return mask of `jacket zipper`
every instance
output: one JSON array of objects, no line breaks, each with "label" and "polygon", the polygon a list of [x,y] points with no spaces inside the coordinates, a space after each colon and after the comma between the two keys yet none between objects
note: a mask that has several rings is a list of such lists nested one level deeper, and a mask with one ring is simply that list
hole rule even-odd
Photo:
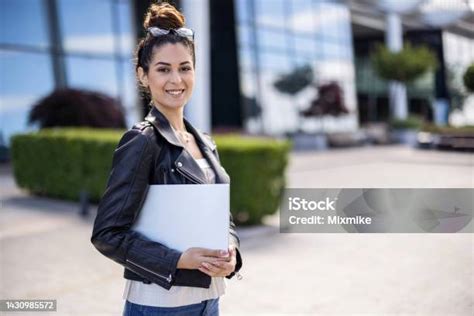
[{"label": "jacket zipper", "polygon": [[161,168],[161,170],[163,174],[163,180],[164,184],[167,184],[167,177],[166,170],[165,168]]},{"label": "jacket zipper", "polygon": [[148,272],[161,278],[166,280],[169,284],[172,280],[172,277],[170,273],[168,277],[167,277],[150,270],[138,264],[133,262],[128,259],[126,259],[126,262],[128,262]]},{"label": "jacket zipper", "polygon": [[186,178],[192,182],[196,184],[204,184],[200,181],[196,180],[196,178],[192,175],[184,170],[179,169],[181,168],[176,168],[176,170],[180,173]]}]

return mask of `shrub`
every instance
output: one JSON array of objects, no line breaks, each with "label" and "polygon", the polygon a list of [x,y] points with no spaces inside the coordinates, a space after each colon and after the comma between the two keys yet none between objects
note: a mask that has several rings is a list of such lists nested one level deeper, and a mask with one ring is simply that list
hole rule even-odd
[{"label": "shrub", "polygon": [[413,47],[409,44],[406,44],[404,48],[398,52],[391,52],[384,45],[378,46],[374,54],[372,54],[372,61],[374,68],[380,77],[387,80],[393,80],[406,83],[416,79],[431,68],[435,68],[437,65],[437,60],[435,55],[426,47]]},{"label": "shrub", "polygon": [[474,93],[474,63],[467,68],[463,76],[463,81],[466,88],[469,92]]},{"label": "shrub", "polygon": [[474,126],[472,125],[468,125],[459,127],[449,126],[438,126],[434,124],[424,124],[421,130],[425,132],[436,134],[449,135],[457,135],[474,136]]},{"label": "shrub", "polygon": [[255,224],[260,223],[263,216],[273,214],[277,209],[279,205],[285,185],[285,171],[288,161],[288,153],[290,149],[290,144],[286,142],[262,138],[244,138],[237,136],[220,136],[215,138],[218,148],[220,157],[222,164],[231,177],[231,208],[236,222],[250,224]]},{"label": "shrub", "polygon": [[[78,201],[81,191],[87,191],[92,202],[98,202],[102,196],[111,167],[113,153],[123,132],[119,130],[75,129],[45,129],[35,133],[15,135],[11,140],[12,159],[14,175],[18,186],[39,195]],[[222,163],[231,177],[231,208],[236,222],[247,224],[259,223],[264,215],[271,214],[277,210],[285,184],[284,174],[290,145],[286,142],[267,139],[246,138],[233,135],[215,137]]]},{"label": "shrub", "polygon": [[34,105],[29,114],[28,122],[31,124],[38,123],[40,128],[57,127],[74,127],[81,126],[86,127],[109,128],[125,128],[125,119],[120,105],[117,100],[99,92],[71,89],[63,89],[54,91],[49,95],[40,100]]},{"label": "shrub", "polygon": [[423,119],[417,116],[410,116],[406,119],[398,119],[390,121],[390,127],[393,129],[420,129],[423,125],[424,122]]}]

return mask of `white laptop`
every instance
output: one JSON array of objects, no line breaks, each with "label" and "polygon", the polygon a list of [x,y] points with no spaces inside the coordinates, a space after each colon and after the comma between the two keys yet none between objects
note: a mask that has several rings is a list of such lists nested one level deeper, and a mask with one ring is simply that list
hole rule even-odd
[{"label": "white laptop", "polygon": [[230,191],[229,184],[206,184],[188,185],[150,185],[144,204],[132,229],[143,234],[148,238],[154,241],[159,242],[171,248],[183,251],[192,247],[198,247],[227,250],[229,243],[229,231]]}]

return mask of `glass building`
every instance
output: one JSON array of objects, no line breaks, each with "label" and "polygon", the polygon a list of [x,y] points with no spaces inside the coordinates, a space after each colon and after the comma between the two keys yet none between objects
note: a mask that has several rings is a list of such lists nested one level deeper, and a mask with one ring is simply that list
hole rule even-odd
[{"label": "glass building", "polygon": [[[184,11],[188,26],[196,31],[198,63],[196,70],[197,82],[191,106],[187,106],[187,116],[204,130],[235,130],[279,136],[299,132],[355,131],[364,122],[388,121],[387,83],[376,76],[370,64],[369,56],[373,45],[385,42],[385,13],[377,5],[387,0],[181,0],[171,2]],[[70,87],[97,90],[119,99],[123,105],[129,126],[145,114],[135,84],[132,55],[137,39],[143,35],[141,23],[150,0],[0,0],[0,130],[6,142],[12,134],[30,129],[26,123],[29,110],[38,99],[61,87]],[[465,0],[429,0],[409,13],[401,14],[405,40],[426,43],[437,55],[441,67],[435,72],[429,73],[408,87],[409,111],[430,118],[433,100],[444,97],[454,107],[472,102],[461,85],[460,77],[467,66],[474,61],[474,17]],[[302,115],[314,105],[319,106],[331,98],[339,98],[345,110],[338,116],[315,111],[316,115]],[[463,5],[463,10],[451,21],[435,15],[427,4],[449,3],[440,10],[446,14]],[[337,95],[324,95],[321,88],[329,84],[336,85]],[[434,25],[432,21],[444,21],[444,25]]]},{"label": "glass building", "polygon": [[132,54],[135,38],[132,27],[132,13],[129,0],[1,0],[0,5],[0,86],[1,108],[0,124],[3,137],[7,140],[10,135],[26,130],[28,113],[32,105],[39,99],[57,88],[70,87],[100,91],[120,100],[129,122],[135,121],[138,117],[137,106],[137,99],[132,62]]},{"label": "glass building", "polygon": [[[244,108],[245,125],[248,130],[254,132],[261,132],[274,135],[301,131],[310,132],[316,131],[353,130],[357,127],[357,114],[355,92],[355,77],[350,11],[342,1],[318,0],[246,0],[235,1],[237,18],[240,86]],[[350,113],[337,119],[330,116],[322,116],[309,119],[301,117],[301,112],[308,108],[317,95],[318,86],[335,81],[342,89],[344,102]],[[304,67],[309,71],[312,81],[295,93],[289,93],[276,87],[276,82],[281,78]]]}]

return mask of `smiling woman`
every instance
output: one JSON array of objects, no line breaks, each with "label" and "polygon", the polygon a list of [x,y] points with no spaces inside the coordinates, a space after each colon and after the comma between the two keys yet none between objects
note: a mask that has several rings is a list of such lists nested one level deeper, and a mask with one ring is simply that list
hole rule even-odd
[{"label": "smiling woman", "polygon": [[[202,184],[229,183],[229,176],[220,164],[215,143],[211,138],[193,127],[183,116],[184,108],[192,95],[195,79],[194,31],[184,27],[184,16],[168,3],[150,5],[143,25],[147,32],[145,38],[140,41],[137,51],[136,75],[142,88],[150,96],[152,109],[144,121],[137,124],[123,135],[114,154],[112,169],[105,192],[99,205],[91,240],[94,245],[101,253],[125,267],[124,276],[127,280],[124,293],[125,304],[124,315],[219,315],[218,298],[225,293],[225,277],[230,278],[237,273],[242,265],[238,238],[232,218],[229,213],[229,249],[190,248],[182,252],[152,240],[132,229],[151,184]],[[184,192],[182,198],[187,198]]]}]

